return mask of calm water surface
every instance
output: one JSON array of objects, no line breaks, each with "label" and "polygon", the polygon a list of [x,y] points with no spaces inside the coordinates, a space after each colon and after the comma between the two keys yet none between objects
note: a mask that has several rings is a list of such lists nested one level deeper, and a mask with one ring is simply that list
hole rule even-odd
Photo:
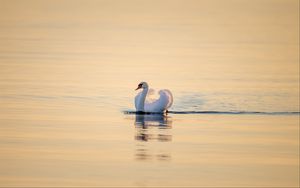
[{"label": "calm water surface", "polygon": [[[180,186],[263,186],[278,187],[299,186],[299,17],[299,1],[229,1],[62,1],[58,2],[46,1],[1,1],[0,14],[0,186]],[[168,88],[174,94],[174,104],[169,115],[138,115],[125,112],[134,110],[135,88],[140,81],[146,81],[155,89]]]}]

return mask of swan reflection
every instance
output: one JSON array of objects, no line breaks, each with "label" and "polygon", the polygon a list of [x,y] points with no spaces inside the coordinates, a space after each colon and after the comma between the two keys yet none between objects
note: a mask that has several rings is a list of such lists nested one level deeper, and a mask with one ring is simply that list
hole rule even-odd
[{"label": "swan reflection", "polygon": [[[171,132],[172,124],[171,118],[165,115],[157,114],[136,114],[134,123],[136,131],[135,136],[135,140],[137,141],[136,158],[138,160],[143,160],[156,159],[162,161],[170,160],[171,156],[167,142],[172,142],[172,136]],[[159,146],[153,147],[152,142],[165,142],[165,144],[160,144]]]},{"label": "swan reflection", "polygon": [[142,141],[146,141],[155,140],[163,142],[171,141],[172,139],[172,135],[168,134],[168,131],[163,129],[170,129],[172,125],[172,121],[168,119],[168,116],[157,114],[155,115],[136,115],[135,122],[135,126],[137,130],[135,139],[138,140]]}]

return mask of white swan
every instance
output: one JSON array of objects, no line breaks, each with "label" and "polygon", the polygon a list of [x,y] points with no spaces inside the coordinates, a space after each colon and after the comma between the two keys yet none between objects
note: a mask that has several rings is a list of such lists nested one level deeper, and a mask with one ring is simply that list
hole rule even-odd
[{"label": "white swan", "polygon": [[136,90],[141,89],[142,87],[143,90],[135,96],[135,103],[136,111],[139,112],[144,112],[163,113],[169,108],[170,108],[173,102],[173,98],[172,94],[169,90],[165,89],[161,90],[158,92],[160,96],[158,99],[155,100],[151,99],[153,100],[150,99],[152,94],[154,94],[154,90],[150,89],[150,91],[148,85],[146,82],[141,82],[138,86]]}]

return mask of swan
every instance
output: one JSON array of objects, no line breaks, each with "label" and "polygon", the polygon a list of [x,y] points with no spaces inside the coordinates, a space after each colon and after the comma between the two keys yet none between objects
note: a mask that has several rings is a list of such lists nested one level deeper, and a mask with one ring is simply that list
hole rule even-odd
[{"label": "swan", "polygon": [[149,89],[147,82],[141,82],[135,90],[143,89],[142,90],[142,91],[137,94],[135,98],[135,107],[137,112],[148,113],[163,113],[167,111],[171,106],[173,102],[173,98],[172,94],[169,90],[165,89],[161,90],[158,92],[160,96],[159,98],[155,100],[151,100],[151,95],[155,94],[153,89]]}]

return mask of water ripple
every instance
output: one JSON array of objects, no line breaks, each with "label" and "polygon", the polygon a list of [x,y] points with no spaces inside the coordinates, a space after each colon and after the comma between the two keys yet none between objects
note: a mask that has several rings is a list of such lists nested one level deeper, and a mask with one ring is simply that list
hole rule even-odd
[{"label": "water ripple", "polygon": [[[300,115],[300,112],[269,112],[251,111],[168,111],[167,114],[227,114],[238,115],[247,114],[251,114],[256,115],[254,114],[267,115]],[[127,111],[124,111],[124,114],[161,114],[163,113],[145,112]]]}]

